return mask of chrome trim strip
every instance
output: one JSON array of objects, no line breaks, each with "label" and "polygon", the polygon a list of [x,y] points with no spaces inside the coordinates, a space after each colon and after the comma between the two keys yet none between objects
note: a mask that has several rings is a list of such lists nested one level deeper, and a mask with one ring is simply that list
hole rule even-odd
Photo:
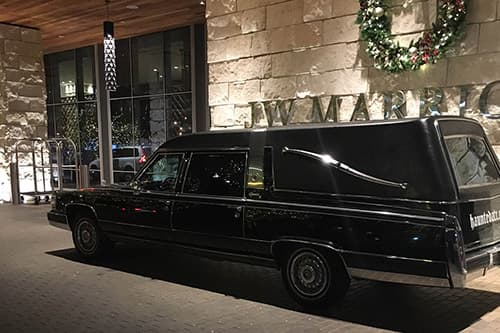
[{"label": "chrome trim strip", "polygon": [[[467,248],[465,249],[465,253],[476,252],[474,251],[479,251],[488,247],[494,246],[498,244],[499,246],[500,244],[500,239],[496,239],[498,240],[495,240],[486,244],[482,244],[476,247],[472,248]],[[476,242],[476,243],[481,241],[480,240]]]},{"label": "chrome trim strip", "polygon": [[[392,223],[396,223],[408,225],[414,225],[422,227],[436,228],[443,229],[445,225],[438,224],[424,223],[414,222],[406,220],[382,219],[379,217],[372,217],[362,216],[362,219],[367,220],[372,220],[382,222]],[[357,218],[361,218],[356,216],[350,215],[346,213],[340,213],[320,212],[312,210],[301,210],[289,208],[291,209],[285,209],[290,212],[305,213],[315,215],[328,215],[338,217]],[[271,208],[272,207],[253,207],[247,205],[247,209],[251,209],[272,210],[276,209],[275,207]],[[333,209],[335,208],[329,207],[322,207],[325,209]],[[370,213],[378,213],[374,211],[370,211]],[[338,209],[343,209],[342,207]]]},{"label": "chrome trim strip", "polygon": [[404,203],[408,202],[420,204],[447,204],[452,203],[450,204],[456,203],[455,201],[449,202],[451,201],[436,201],[412,199],[402,198],[386,197],[363,195],[347,194],[343,194],[322,192],[308,191],[288,189],[278,188],[274,187],[273,190],[275,192],[287,192],[305,194],[319,195],[326,196],[343,199],[374,199],[380,201],[393,201],[404,202]]},{"label": "chrome trim strip", "polygon": [[479,258],[486,257],[500,253],[500,247],[493,246],[492,248],[485,250],[485,251],[475,255],[467,257],[466,259],[466,263],[467,262],[473,261]]},{"label": "chrome trim strip", "polygon": [[425,263],[429,263],[446,264],[446,262],[444,261],[435,260],[427,259],[413,258],[397,256],[392,255],[388,255],[373,253],[362,252],[347,250],[338,250],[339,252],[344,253],[367,256],[376,257],[394,260],[401,260],[419,262]]},{"label": "chrome trim strip", "polygon": [[51,220],[49,220],[49,224],[57,228],[59,228],[67,231],[71,231],[71,230],[68,224],[66,223],[59,222]]},{"label": "chrome trim strip", "polygon": [[186,200],[195,199],[208,199],[218,201],[226,201],[233,202],[236,204],[244,204],[246,200],[242,197],[226,196],[228,197],[213,195],[197,194],[179,193],[175,196],[176,200],[181,200],[188,199]]},{"label": "chrome trim strip", "polygon": [[[372,214],[378,214],[386,216],[412,219],[425,220],[437,222],[443,222],[446,215],[445,213],[441,213],[442,217],[422,216],[407,214],[388,212],[386,211],[384,212],[369,210],[358,209],[341,207],[333,207],[314,205],[281,202],[261,200],[247,199],[245,200],[250,204],[260,204],[275,205],[279,205],[287,207],[293,207],[308,208],[328,210],[337,211],[345,211],[353,213]],[[264,209],[274,209],[267,207],[261,207]]]},{"label": "chrome trim strip", "polygon": [[457,204],[464,203],[476,202],[485,201],[489,201],[494,200],[500,198],[500,194],[499,194],[491,196],[473,199],[461,200],[456,201],[451,203],[459,203]]},{"label": "chrome trim strip", "polygon": [[380,281],[396,283],[429,286],[446,287],[450,287],[449,279],[431,277],[408,274],[389,272],[378,271],[366,269],[347,267],[351,275],[356,278]]},{"label": "chrome trim strip", "polygon": [[145,229],[163,231],[173,231],[169,228],[158,228],[151,226],[140,224],[129,223],[114,221],[102,219],[99,219],[98,222],[100,223],[116,225],[129,227]]},{"label": "chrome trim strip", "polygon": [[400,188],[406,190],[408,185],[409,184],[405,182],[401,183],[394,182],[387,180],[375,177],[364,173],[349,166],[345,164],[340,161],[336,160],[328,154],[320,154],[304,150],[296,149],[289,148],[285,146],[282,150],[283,153],[290,153],[314,159],[320,161],[329,166],[336,168],[336,169],[352,176],[363,180],[381,185]]}]

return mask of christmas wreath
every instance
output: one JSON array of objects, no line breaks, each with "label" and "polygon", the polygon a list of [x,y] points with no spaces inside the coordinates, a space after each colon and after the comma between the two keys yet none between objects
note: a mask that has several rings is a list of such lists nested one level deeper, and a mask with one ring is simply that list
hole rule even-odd
[{"label": "christmas wreath", "polygon": [[[386,13],[388,6],[389,0],[359,0],[360,8],[357,18],[356,23],[360,25],[360,36],[369,43],[365,51],[375,60],[375,67],[393,73],[401,72],[407,70],[418,70],[423,64],[434,63],[446,54],[455,41],[461,37],[466,15],[466,6],[464,0],[443,0],[439,6],[436,21],[432,26],[431,31],[427,31],[416,41],[412,40],[408,48],[392,40],[390,20]],[[402,6],[407,7],[408,0]]]}]

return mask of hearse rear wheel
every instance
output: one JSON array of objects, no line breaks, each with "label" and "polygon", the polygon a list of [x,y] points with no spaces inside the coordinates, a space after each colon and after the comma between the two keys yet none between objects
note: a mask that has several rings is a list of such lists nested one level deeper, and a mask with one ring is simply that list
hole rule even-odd
[{"label": "hearse rear wheel", "polygon": [[73,241],[76,249],[80,255],[87,259],[99,258],[111,250],[114,244],[103,233],[99,228],[94,219],[86,216],[78,216],[75,220],[72,230]]},{"label": "hearse rear wheel", "polygon": [[291,252],[291,253],[284,262],[282,269],[282,276],[286,286],[292,297],[300,304],[307,307],[318,307],[330,305],[343,298],[348,288],[349,284],[344,280],[345,276],[335,264],[319,251],[311,248],[301,248]]}]

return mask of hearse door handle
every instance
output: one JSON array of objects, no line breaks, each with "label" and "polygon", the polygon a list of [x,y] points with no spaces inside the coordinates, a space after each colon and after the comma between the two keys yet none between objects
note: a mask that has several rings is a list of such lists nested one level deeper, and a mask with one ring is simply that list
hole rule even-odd
[{"label": "hearse door handle", "polygon": [[236,207],[234,217],[235,218],[237,219],[240,218],[241,214],[243,210],[243,207],[239,206],[240,207]]},{"label": "hearse door handle", "polygon": [[248,192],[247,195],[248,198],[253,199],[261,199],[262,197],[261,193],[255,192]]}]

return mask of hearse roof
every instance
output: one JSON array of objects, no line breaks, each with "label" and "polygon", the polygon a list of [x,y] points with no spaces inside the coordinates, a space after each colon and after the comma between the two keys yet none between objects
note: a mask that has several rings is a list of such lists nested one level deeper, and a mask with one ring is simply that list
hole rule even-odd
[{"label": "hearse roof", "polygon": [[187,150],[199,148],[224,148],[249,147],[251,133],[252,134],[280,131],[288,132],[292,136],[299,131],[309,131],[317,129],[336,128],[369,128],[380,127],[381,130],[387,131],[389,125],[395,136],[402,135],[407,126],[402,126],[410,123],[421,126],[424,131],[434,126],[434,121],[451,120],[469,121],[476,122],[473,120],[459,117],[449,116],[435,116],[423,118],[410,118],[391,120],[382,120],[336,123],[295,124],[281,127],[263,128],[219,130],[185,135],[170,139],[163,144],[160,148],[162,150]]}]

